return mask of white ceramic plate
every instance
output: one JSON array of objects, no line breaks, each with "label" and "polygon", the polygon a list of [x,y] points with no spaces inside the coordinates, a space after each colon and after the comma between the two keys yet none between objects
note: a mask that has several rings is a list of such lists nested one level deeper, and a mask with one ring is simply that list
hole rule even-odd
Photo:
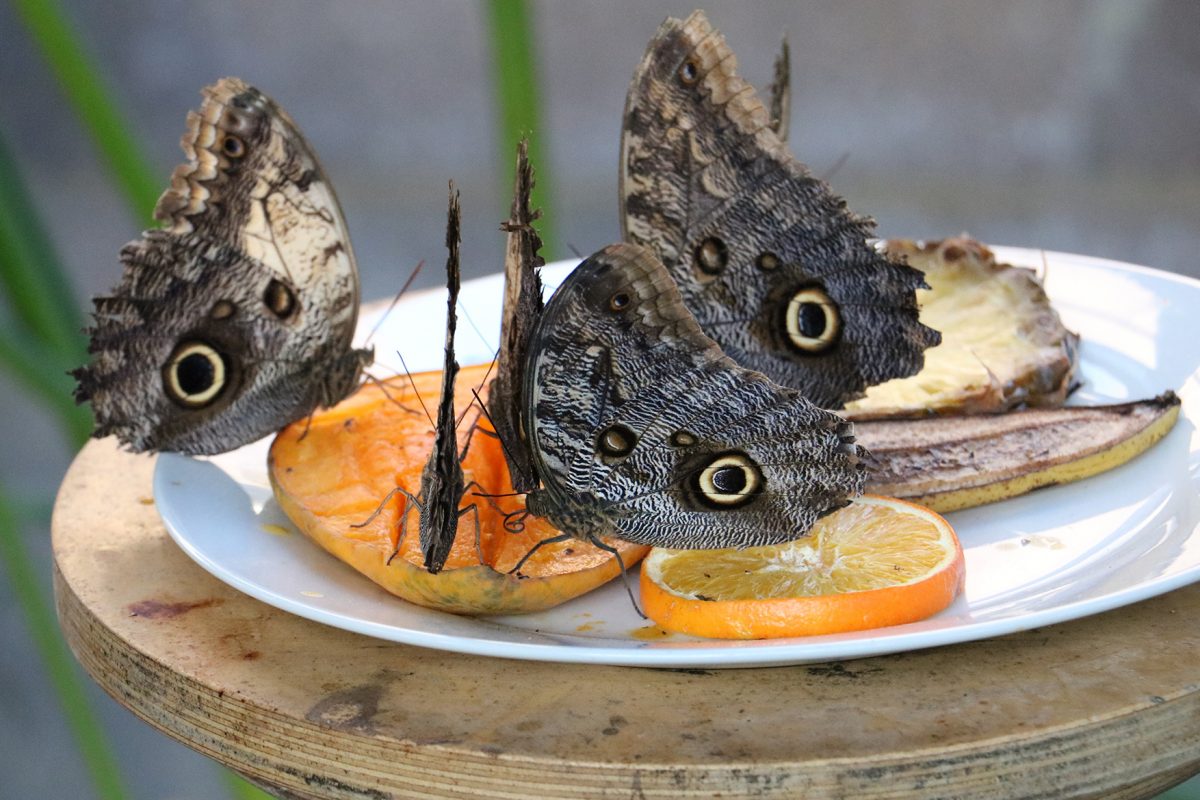
[{"label": "white ceramic plate", "polygon": [[[194,560],[221,580],[269,604],[319,622],[387,640],[466,653],[539,660],[664,667],[744,667],[848,659],[974,640],[1082,617],[1148,598],[1200,579],[1200,306],[1200,282],[1140,267],[1083,256],[1012,248],[995,248],[1001,260],[1046,269],[1046,288],[1068,327],[1082,333],[1082,388],[1073,403],[1111,402],[1149,397],[1173,387],[1183,399],[1183,414],[1164,441],[1123,467],[1084,481],[949,515],[966,551],[966,593],[947,610],[920,623],[842,635],[746,642],[702,640],[676,635],[648,637],[649,625],[634,614],[619,580],[546,613],[489,618],[460,617],[411,605],[392,597],[297,533],[272,499],[265,470],[266,441],[206,461],[167,454],[158,459],[154,487],[158,507],[171,535]],[[445,307],[443,291],[420,293],[402,300],[374,338],[383,371],[399,368],[394,349],[400,342],[412,370],[440,368]],[[463,284],[462,303],[482,335],[459,326],[459,357],[462,364],[490,360],[498,336],[501,277],[493,276]],[[572,264],[554,264],[546,273],[548,284],[557,283]],[[370,328],[374,315],[364,313],[363,330]]]}]

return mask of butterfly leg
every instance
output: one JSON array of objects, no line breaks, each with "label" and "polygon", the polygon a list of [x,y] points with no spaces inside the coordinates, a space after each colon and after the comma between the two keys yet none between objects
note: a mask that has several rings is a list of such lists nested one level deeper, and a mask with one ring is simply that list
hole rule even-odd
[{"label": "butterfly leg", "polygon": [[[499,441],[505,456],[505,462],[511,466],[514,462],[513,454],[505,440],[496,429],[496,424],[486,406],[479,395],[477,390],[472,389],[472,393],[475,399],[479,404],[483,415],[492,427],[491,432],[484,428],[479,428],[478,431],[495,438]],[[508,519],[506,516],[505,525],[505,529],[513,533],[513,529],[509,528]],[[516,494],[523,494],[523,492],[517,492]],[[536,477],[533,484],[536,485]]]},{"label": "butterfly leg", "polygon": [[466,459],[470,447],[476,432],[487,432],[478,426],[483,415],[481,411],[475,418],[467,430],[465,439],[465,443],[459,455],[459,459],[460,463]]},{"label": "butterfly leg", "polygon": [[630,582],[626,566],[620,553],[616,548],[603,541],[589,532],[586,539],[595,546],[613,555],[618,564],[627,594],[637,614],[643,619],[648,619],[641,609],[634,595]]},{"label": "butterfly leg", "polygon": [[304,440],[307,436],[310,430],[315,411],[315,410],[309,413],[305,418],[305,425],[303,430],[297,439],[298,442]]},{"label": "butterfly leg", "polygon": [[419,510],[423,510],[423,505],[419,499],[411,494],[403,488],[398,487],[389,494],[394,494],[397,490],[404,495],[408,501],[400,520],[396,546],[385,563],[385,566],[389,566],[392,561],[399,553],[404,539],[407,532],[407,520],[410,512],[415,506]]},{"label": "butterfly leg", "polygon": [[409,494],[401,487],[396,487],[387,493],[376,508],[367,519],[359,523],[352,523],[350,527],[356,528],[360,528],[364,527],[374,520],[382,511],[388,502],[398,493],[404,492],[405,496]]},{"label": "butterfly leg", "polygon": [[513,568],[508,571],[508,575],[519,574],[520,569],[526,562],[531,557],[544,545],[562,542],[575,538],[570,534],[564,533],[556,536],[546,538],[539,541],[521,558]]},{"label": "butterfly leg", "polygon": [[480,564],[484,564],[484,556],[482,551],[481,534],[478,505],[474,503],[470,505],[460,508],[458,514],[460,518],[469,513],[473,514],[474,520],[474,542],[478,560]]}]

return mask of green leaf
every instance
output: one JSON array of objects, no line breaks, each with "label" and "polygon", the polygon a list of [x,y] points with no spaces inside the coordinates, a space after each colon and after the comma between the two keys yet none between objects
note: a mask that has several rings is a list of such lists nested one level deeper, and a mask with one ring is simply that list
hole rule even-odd
[{"label": "green leaf", "polygon": [[529,139],[529,162],[539,171],[537,183],[532,194],[531,207],[543,209],[540,235],[543,241],[543,253],[555,254],[556,250],[546,220],[553,217],[547,206],[547,199],[551,196],[545,163],[542,157],[544,136],[542,125],[534,39],[528,5],[524,0],[486,0],[495,80],[495,89],[500,115],[500,163],[507,165],[505,183],[501,196],[508,197],[511,193],[515,173],[516,147],[522,136]]},{"label": "green leaf", "polygon": [[85,353],[81,333],[82,318],[65,272],[36,211],[32,198],[21,178],[15,162],[4,138],[0,134],[0,284],[4,287],[14,314],[26,331],[42,340],[65,362],[79,361]]},{"label": "green leaf", "polygon": [[31,559],[22,540],[17,517],[5,493],[0,487],[0,558],[18,603],[24,613],[29,633],[45,665],[48,678],[55,689],[62,709],[92,779],[96,794],[102,800],[120,800],[127,797],[119,767],[106,739],[104,731],[94,714],[82,680],[59,630],[53,610],[42,594]]},{"label": "green leaf", "polygon": [[35,340],[12,334],[0,332],[0,367],[7,371],[29,390],[39,397],[58,418],[64,432],[72,446],[79,447],[88,439],[93,427],[91,415],[88,410],[76,404],[72,397],[72,383],[66,372],[67,367],[56,354],[46,351],[45,347]]},{"label": "green leaf", "polygon": [[271,796],[254,785],[233,771],[226,771],[226,780],[231,796],[235,800],[271,800]]},{"label": "green leaf", "polygon": [[134,139],[130,136],[116,105],[100,77],[100,72],[89,58],[81,40],[75,35],[60,4],[54,0],[12,0],[13,6],[25,24],[66,94],[71,105],[83,122],[137,217],[148,220],[157,200],[160,188]]}]

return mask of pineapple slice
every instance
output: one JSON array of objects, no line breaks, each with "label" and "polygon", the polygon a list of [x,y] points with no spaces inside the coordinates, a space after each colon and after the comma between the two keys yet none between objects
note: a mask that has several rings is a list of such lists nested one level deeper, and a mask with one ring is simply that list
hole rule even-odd
[{"label": "pineapple slice", "polygon": [[886,245],[889,254],[906,258],[909,264],[923,271],[931,289],[918,291],[921,322],[943,333],[943,343],[926,351],[924,368],[914,376],[892,380],[868,389],[864,397],[847,404],[845,412],[851,419],[1002,412],[1018,406],[1060,406],[1072,387],[1078,349],[1078,336],[1064,328],[1032,270],[997,263],[992,253],[982,244],[965,236],[926,243],[904,240],[889,240]]}]

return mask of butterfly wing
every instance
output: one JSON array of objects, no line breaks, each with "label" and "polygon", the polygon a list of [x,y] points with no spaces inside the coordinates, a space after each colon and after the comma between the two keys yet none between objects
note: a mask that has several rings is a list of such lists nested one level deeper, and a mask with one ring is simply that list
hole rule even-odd
[{"label": "butterfly wing", "polygon": [[354,388],[370,352],[350,349],[358,308],[359,282],[347,230],[336,196],[309,145],[287,114],[261,92],[232,77],[204,89],[201,109],[190,113],[181,145],[189,161],[177,167],[154,212],[165,224],[122,248],[123,279],[110,296],[96,298],[90,348],[92,362],[76,371],[78,400],[93,403],[97,436],[114,434],[133,451],[175,450],[193,454],[222,452],[254,440],[345,396]]},{"label": "butterfly wing", "polygon": [[525,384],[526,431],[544,487],[527,498],[528,507],[566,532],[586,538],[611,534],[634,542],[677,548],[739,547],[791,540],[805,533],[818,517],[841,506],[864,485],[848,423],[760,374],[735,365],[702,331],[684,306],[665,267],[642,247],[611,245],[583,262],[554,293],[533,335]]},{"label": "butterfly wing", "polygon": [[532,453],[523,435],[521,424],[522,407],[520,394],[529,343],[533,328],[543,309],[542,288],[538,270],[545,262],[538,253],[542,242],[532,224],[540,214],[530,208],[530,198],[534,182],[533,170],[528,161],[527,142],[523,140],[519,143],[514,193],[509,220],[501,226],[507,233],[505,264],[505,291],[501,329],[501,345],[497,360],[497,373],[489,388],[488,413],[503,446],[513,488],[516,492],[528,492],[538,484]]},{"label": "butterfly wing", "polygon": [[774,127],[779,126],[736,71],[736,58],[700,11],[683,21],[669,19],[659,28],[634,76],[627,97],[621,147],[621,214],[624,239],[653,249],[678,282],[684,301],[707,334],[735,361],[798,389],[819,406],[839,407],[871,385],[920,370],[924,350],[941,339],[937,333],[919,323],[914,290],[924,285],[919,271],[889,260],[870,245],[874,222],[851,213],[841,199],[790,155]]},{"label": "butterfly wing", "polygon": [[449,251],[446,265],[448,294],[447,325],[444,352],[443,381],[437,414],[434,447],[423,471],[421,482],[421,507],[419,528],[420,544],[426,569],[435,574],[441,571],[450,552],[456,535],[462,497],[464,493],[464,480],[457,443],[454,403],[456,378],[459,368],[454,352],[458,298],[460,283],[460,240],[461,217],[459,194],[451,185],[446,234],[446,245]]}]

